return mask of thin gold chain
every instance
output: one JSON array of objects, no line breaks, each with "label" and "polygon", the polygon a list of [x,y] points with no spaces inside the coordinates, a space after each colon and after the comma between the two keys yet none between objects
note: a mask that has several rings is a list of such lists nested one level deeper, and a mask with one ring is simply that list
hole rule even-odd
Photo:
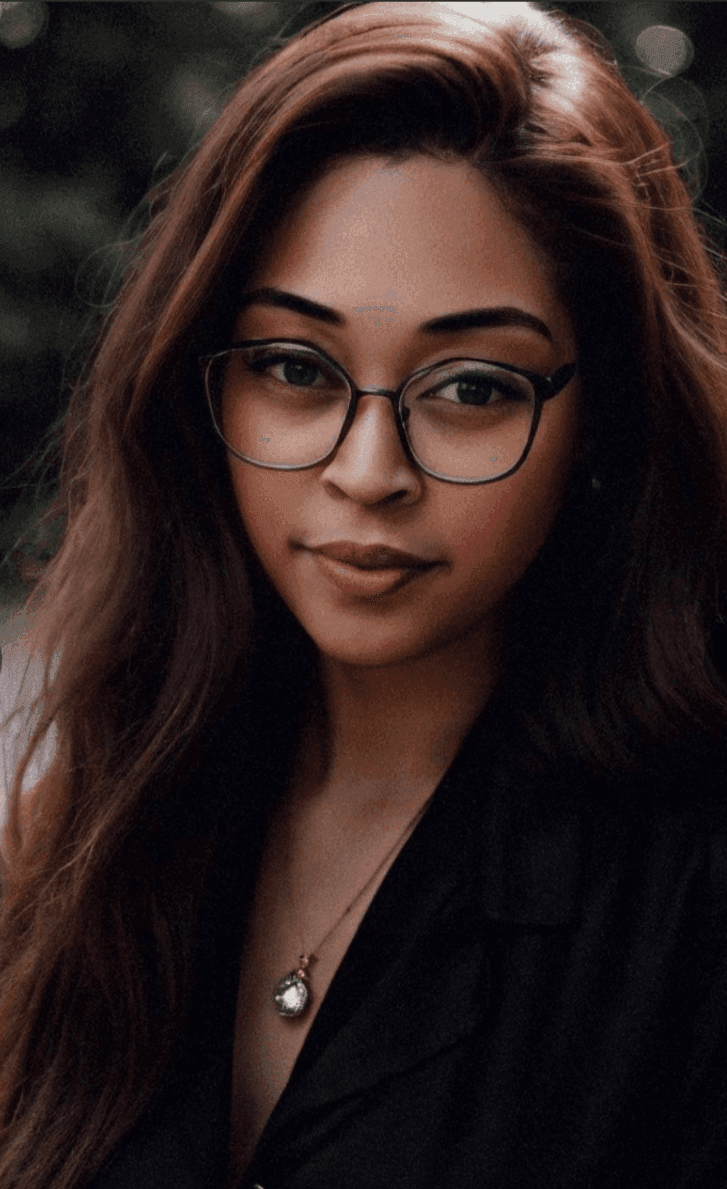
[{"label": "thin gold chain", "polygon": [[[306,966],[311,958],[317,958],[320,951],[353,908],[364,895],[387,862],[397,850],[403,846],[407,838],[413,831],[429,805],[434,794],[432,793],[423,804],[385,855],[372,874],[317,946],[307,954],[305,950],[300,956],[301,964],[305,958]],[[291,903],[295,913],[296,907],[291,888],[288,865],[286,876]]]}]

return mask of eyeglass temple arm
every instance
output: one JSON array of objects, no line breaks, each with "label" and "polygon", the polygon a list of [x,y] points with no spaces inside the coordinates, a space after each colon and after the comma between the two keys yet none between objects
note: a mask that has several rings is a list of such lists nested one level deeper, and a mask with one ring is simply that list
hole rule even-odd
[{"label": "eyeglass temple arm", "polygon": [[577,370],[577,363],[573,362],[564,365],[555,372],[549,377],[545,378],[543,382],[543,400],[547,400],[558,394],[574,376]]}]

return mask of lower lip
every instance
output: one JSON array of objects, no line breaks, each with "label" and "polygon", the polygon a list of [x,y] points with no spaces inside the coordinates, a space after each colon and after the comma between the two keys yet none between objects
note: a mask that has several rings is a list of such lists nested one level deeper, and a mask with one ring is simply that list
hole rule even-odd
[{"label": "lower lip", "polygon": [[332,559],[316,551],[312,556],[323,573],[343,592],[363,597],[376,598],[393,593],[417,578],[431,571],[435,566],[417,567],[402,567],[365,570],[350,564]]}]

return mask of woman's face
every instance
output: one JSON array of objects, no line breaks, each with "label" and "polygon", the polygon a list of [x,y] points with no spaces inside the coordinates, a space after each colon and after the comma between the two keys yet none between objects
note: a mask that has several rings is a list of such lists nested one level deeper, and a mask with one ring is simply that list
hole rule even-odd
[{"label": "woman's face", "polygon": [[[377,394],[362,397],[349,433],[332,457],[311,469],[289,472],[262,469],[228,455],[233,486],[248,537],[270,581],[326,658],[359,666],[384,666],[489,647],[500,626],[507,598],[546,540],[561,502],[575,444],[578,416],[577,380],[572,380],[558,396],[546,402],[532,449],[521,469],[499,482],[469,486],[444,482],[424,474],[407,456],[399,439],[392,402]],[[244,306],[236,320],[233,339],[293,338],[318,345],[343,366],[359,387],[395,389],[414,369],[455,357],[484,358],[547,375],[577,357],[573,326],[555,291],[546,260],[483,178],[465,163],[450,164],[418,156],[396,166],[376,157],[341,160],[311,189],[271,241],[246,291],[272,287],[327,307],[336,313],[323,319],[261,300]],[[517,308],[543,323],[542,329],[516,323],[426,333],[422,324],[445,315],[490,307]],[[360,570],[345,561],[342,543],[398,549],[430,563],[427,568]],[[341,554],[338,560],[318,551]]]}]

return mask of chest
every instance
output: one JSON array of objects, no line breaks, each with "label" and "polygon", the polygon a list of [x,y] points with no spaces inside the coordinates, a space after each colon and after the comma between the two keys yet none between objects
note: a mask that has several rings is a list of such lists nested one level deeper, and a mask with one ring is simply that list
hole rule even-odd
[{"label": "chest", "polygon": [[[324,819],[316,823],[298,822],[286,842],[284,824],[274,822],[263,856],[247,926],[240,966],[235,1019],[230,1130],[230,1187],[236,1184],[250,1161],[265,1125],[286,1085],[328,988],[367,910],[408,834],[397,819],[367,833],[349,829],[334,829]],[[310,955],[309,979],[310,999],[305,1012],[297,1017],[280,1017],[272,996],[279,981],[296,968],[303,953]]]}]

